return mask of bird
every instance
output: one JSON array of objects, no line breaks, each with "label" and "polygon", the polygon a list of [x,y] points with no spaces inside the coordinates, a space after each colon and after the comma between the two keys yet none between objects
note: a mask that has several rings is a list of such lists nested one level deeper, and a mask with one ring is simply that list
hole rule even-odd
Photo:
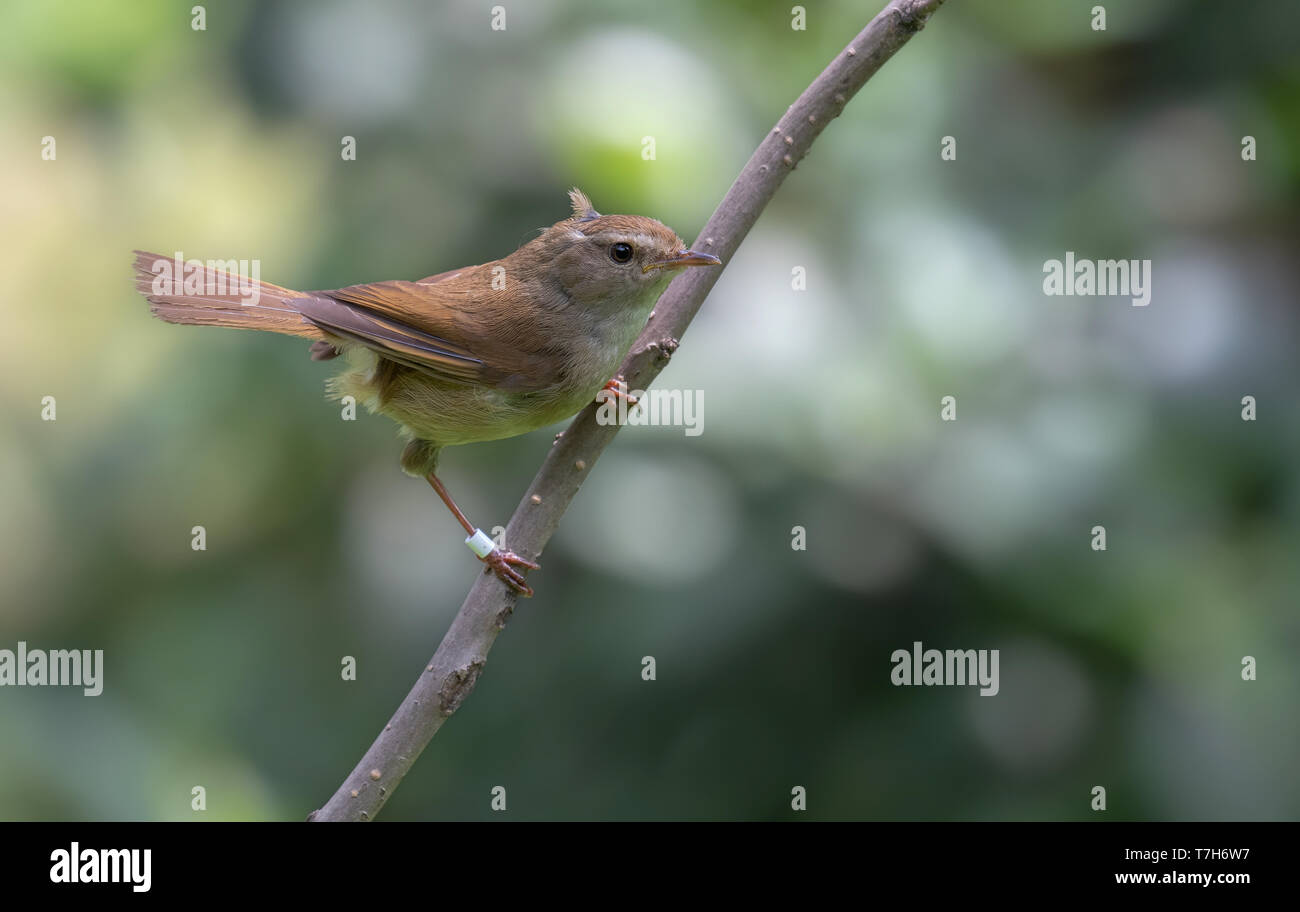
[{"label": "bird", "polygon": [[502,259],[443,272],[415,281],[383,281],[329,290],[300,292],[230,272],[230,261],[213,263],[134,250],[135,284],[155,316],[169,323],[252,329],[309,339],[311,359],[326,362],[341,357],[346,368],[326,383],[330,397],[351,397],[370,411],[394,420],[405,443],[399,462],[404,473],[426,479],[468,535],[466,545],[515,594],[535,595],[524,574],[540,566],[498,545],[466,517],[436,473],[443,448],[521,435],[571,416],[606,389],[611,396],[628,397],[624,384],[613,376],[670,280],[684,268],[722,265],[718,256],[690,249],[672,229],[649,216],[600,214],[580,189],[569,191],[572,212]]}]

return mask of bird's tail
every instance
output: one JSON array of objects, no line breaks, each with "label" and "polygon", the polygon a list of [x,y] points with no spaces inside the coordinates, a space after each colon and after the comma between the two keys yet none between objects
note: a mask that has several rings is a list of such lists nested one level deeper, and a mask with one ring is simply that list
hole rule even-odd
[{"label": "bird's tail", "polygon": [[318,340],[325,338],[317,327],[305,319],[294,305],[294,301],[308,298],[304,294],[261,281],[238,261],[204,262],[160,255],[136,250],[134,262],[136,288],[148,299],[153,314],[170,323],[220,326],[268,331]]}]

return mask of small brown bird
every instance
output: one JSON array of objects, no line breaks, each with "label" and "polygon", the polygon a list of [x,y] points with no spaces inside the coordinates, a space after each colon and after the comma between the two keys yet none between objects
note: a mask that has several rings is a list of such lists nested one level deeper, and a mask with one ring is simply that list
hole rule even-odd
[{"label": "small brown bird", "polygon": [[612,376],[671,278],[683,267],[721,264],[716,256],[691,250],[670,228],[649,217],[599,214],[576,188],[569,193],[574,213],[501,260],[441,273],[416,282],[389,281],[325,291],[297,292],[200,263],[135,251],[136,285],[155,315],[168,322],[256,329],[312,339],[311,358],[324,361],[344,354],[350,369],[328,382],[333,398],[348,396],[397,422],[407,443],[400,462],[408,474],[425,477],[468,533],[467,544],[511,589],[532,596],[521,570],[539,566],[499,547],[465,517],[434,472],[442,447],[516,436],[574,415],[603,388],[618,396],[627,394]]}]

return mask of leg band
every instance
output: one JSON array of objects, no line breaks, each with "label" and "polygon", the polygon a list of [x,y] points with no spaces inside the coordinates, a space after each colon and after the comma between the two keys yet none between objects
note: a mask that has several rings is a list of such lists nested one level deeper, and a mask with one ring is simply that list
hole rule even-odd
[{"label": "leg band", "polygon": [[474,534],[466,538],[465,543],[480,559],[486,558],[492,551],[496,549],[496,545],[492,538],[490,537],[480,529],[475,529]]}]

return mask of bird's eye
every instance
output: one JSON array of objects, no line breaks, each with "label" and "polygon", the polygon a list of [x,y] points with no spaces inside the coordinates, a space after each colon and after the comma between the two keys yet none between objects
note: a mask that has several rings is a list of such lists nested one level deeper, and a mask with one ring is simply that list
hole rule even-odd
[{"label": "bird's eye", "polygon": [[620,264],[626,264],[631,260],[633,253],[633,249],[631,245],[622,242],[613,244],[610,248],[610,256],[613,261]]}]

